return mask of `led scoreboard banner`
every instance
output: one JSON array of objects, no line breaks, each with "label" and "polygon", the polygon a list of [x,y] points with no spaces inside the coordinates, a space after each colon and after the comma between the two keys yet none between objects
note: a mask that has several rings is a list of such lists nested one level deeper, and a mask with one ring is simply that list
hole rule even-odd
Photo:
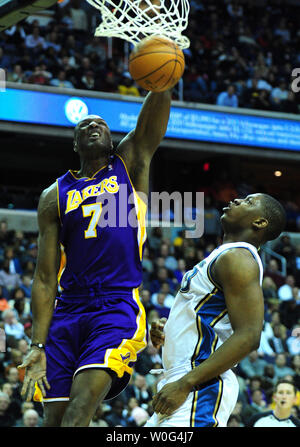
[{"label": "led scoreboard banner", "polygon": [[[166,138],[186,141],[203,142],[291,151],[300,151],[300,118],[296,115],[287,115],[272,113],[267,113],[238,109],[231,110],[212,106],[207,106],[174,102],[172,106]],[[94,114],[102,116],[107,122],[112,132],[121,133],[126,133],[135,127],[139,111],[142,103],[142,99],[134,99],[118,95],[100,94],[96,96],[89,93],[85,96],[80,96],[84,91],[71,90],[70,93],[57,93],[57,89],[46,88],[42,91],[34,88],[28,89],[24,87],[7,88],[0,93],[0,123],[3,129],[4,122],[43,125],[61,128],[70,128],[75,126],[78,121],[88,114]]]}]

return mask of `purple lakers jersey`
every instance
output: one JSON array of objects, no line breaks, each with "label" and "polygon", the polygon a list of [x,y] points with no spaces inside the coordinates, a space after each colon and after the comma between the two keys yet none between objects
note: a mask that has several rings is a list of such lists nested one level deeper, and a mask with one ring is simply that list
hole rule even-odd
[{"label": "purple lakers jersey", "polygon": [[146,239],[145,219],[146,205],[137,194],[132,184],[124,162],[119,156],[115,156],[112,166],[106,166],[96,172],[92,178],[78,178],[75,171],[69,171],[57,180],[58,204],[61,226],[60,235],[61,257],[61,265],[58,279],[62,297],[67,295],[76,296],[105,294],[115,290],[127,290],[137,288],[142,282],[142,268],[141,263],[144,243]]}]

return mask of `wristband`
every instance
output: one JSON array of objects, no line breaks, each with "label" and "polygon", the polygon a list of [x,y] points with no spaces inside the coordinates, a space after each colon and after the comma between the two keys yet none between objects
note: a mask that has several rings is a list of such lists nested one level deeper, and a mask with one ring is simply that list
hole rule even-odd
[{"label": "wristband", "polygon": [[31,347],[36,347],[40,349],[45,349],[45,345],[41,343],[31,343]]}]

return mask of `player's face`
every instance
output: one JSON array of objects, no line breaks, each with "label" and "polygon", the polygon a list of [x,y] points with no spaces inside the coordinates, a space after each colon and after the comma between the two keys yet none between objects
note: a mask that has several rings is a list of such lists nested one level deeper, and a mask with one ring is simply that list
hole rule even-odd
[{"label": "player's face", "polygon": [[221,216],[221,220],[227,223],[237,224],[242,227],[246,228],[251,226],[252,222],[262,216],[261,199],[261,194],[252,194],[243,199],[236,199],[230,202],[227,207],[223,207],[223,215]]},{"label": "player's face", "polygon": [[99,116],[93,115],[89,115],[78,123],[76,127],[74,143],[75,152],[76,151],[87,158],[94,158],[104,154],[107,154],[112,147],[112,143],[110,130],[106,122]]},{"label": "player's face", "polygon": [[294,388],[291,384],[286,383],[282,383],[280,384],[279,384],[275,393],[273,397],[278,407],[283,409],[292,408],[292,407],[295,403],[296,399]]}]

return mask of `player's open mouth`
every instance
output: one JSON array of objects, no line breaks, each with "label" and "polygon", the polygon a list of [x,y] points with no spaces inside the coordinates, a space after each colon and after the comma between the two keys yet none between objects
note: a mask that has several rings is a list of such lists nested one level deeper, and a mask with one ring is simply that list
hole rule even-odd
[{"label": "player's open mouth", "polygon": [[100,137],[101,136],[99,132],[93,131],[95,132],[92,132],[89,136],[89,138],[95,139]]},{"label": "player's open mouth", "polygon": [[228,206],[225,207],[221,210],[225,211],[229,210],[231,207],[233,203],[234,202],[230,202],[228,205]]}]

